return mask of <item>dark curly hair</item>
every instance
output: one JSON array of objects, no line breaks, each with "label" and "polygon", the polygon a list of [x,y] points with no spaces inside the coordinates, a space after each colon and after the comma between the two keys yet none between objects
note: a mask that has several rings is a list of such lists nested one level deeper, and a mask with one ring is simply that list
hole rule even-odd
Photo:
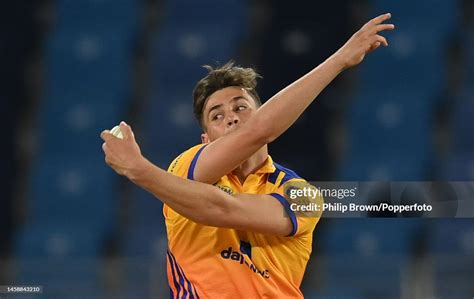
[{"label": "dark curly hair", "polygon": [[254,99],[257,106],[262,105],[256,89],[257,83],[257,79],[262,78],[253,68],[244,68],[239,66],[235,66],[233,60],[224,65],[216,68],[208,65],[202,66],[208,70],[208,74],[197,83],[193,92],[193,110],[196,118],[203,129],[204,127],[202,119],[203,111],[206,101],[213,93],[227,87],[237,86],[246,89]]}]

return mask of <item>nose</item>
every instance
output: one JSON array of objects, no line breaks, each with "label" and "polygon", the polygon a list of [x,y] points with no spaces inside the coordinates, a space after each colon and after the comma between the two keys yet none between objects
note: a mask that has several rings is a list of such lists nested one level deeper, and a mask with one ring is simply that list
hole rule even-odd
[{"label": "nose", "polygon": [[239,121],[238,117],[234,114],[231,115],[230,114],[227,120],[227,126],[230,127],[231,127],[238,124],[239,122]]}]

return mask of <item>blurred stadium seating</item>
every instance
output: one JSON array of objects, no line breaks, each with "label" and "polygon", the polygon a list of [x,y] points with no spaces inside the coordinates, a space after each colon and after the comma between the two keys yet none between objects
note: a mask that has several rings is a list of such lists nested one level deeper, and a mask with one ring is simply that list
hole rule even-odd
[{"label": "blurred stadium seating", "polygon": [[[148,193],[122,180],[104,164],[99,133],[125,119],[131,119],[143,152],[151,161],[164,168],[185,149],[200,142],[200,130],[192,114],[192,88],[206,71],[200,66],[221,64],[233,59],[247,62],[263,74],[261,93],[263,101],[323,60],[343,43],[357,27],[353,24],[389,10],[398,29],[386,34],[391,47],[372,53],[363,64],[331,85],[286,135],[272,145],[270,151],[274,158],[309,179],[365,181],[474,180],[473,128],[474,100],[474,21],[466,9],[472,1],[423,0],[414,2],[381,0],[327,2],[297,1],[289,6],[288,1],[94,0],[23,1],[8,5],[6,20],[12,27],[2,29],[0,48],[3,67],[0,122],[11,133],[2,149],[3,160],[0,175],[5,196],[0,197],[0,285],[10,283],[44,285],[47,292],[39,296],[16,296],[22,298],[159,298],[168,295],[165,268],[166,234],[161,203]],[[307,298],[471,298],[474,293],[473,219],[370,219],[323,219],[315,232],[313,261],[308,267],[303,290]],[[445,63],[451,40],[457,38],[464,54],[459,57],[462,81],[457,96],[448,93],[442,100],[438,98],[453,77]],[[436,116],[441,101],[449,120],[448,152],[441,155],[435,144]],[[32,91],[24,78],[31,76],[32,69],[41,74],[40,88]],[[31,145],[23,140],[20,120],[30,117]],[[24,156],[32,160],[24,180],[19,175]],[[38,25],[41,13],[51,20],[48,30]],[[137,75],[136,58],[143,59],[146,67]],[[3,269],[2,258],[11,254],[11,266]],[[144,90],[136,90],[142,83],[138,78],[149,80]],[[15,200],[24,193],[26,203],[15,204]],[[344,145],[333,149],[334,140],[342,140]],[[29,116],[23,116],[27,110],[35,111]],[[345,132],[334,130],[335,126],[341,127]]]},{"label": "blurred stadium seating", "polygon": [[[58,280],[52,293],[64,297],[72,286],[79,288],[86,283],[97,283],[96,272],[108,240],[118,230],[118,197],[117,178],[104,164],[100,149],[99,132],[124,118],[132,89],[132,62],[135,38],[137,34],[139,2],[133,1],[97,1],[89,0],[73,1],[61,0],[56,2],[55,10],[56,16],[53,28],[48,35],[44,46],[45,65],[44,90],[36,123],[39,143],[28,184],[28,221],[17,235],[15,242],[15,256],[22,260],[16,280],[26,282],[41,278],[47,286]],[[52,261],[59,259],[57,272],[53,269],[45,274],[47,268],[34,266],[34,258],[46,258]],[[87,258],[87,263],[79,263],[76,258]]]},{"label": "blurred stadium seating", "polygon": [[474,222],[470,219],[441,219],[432,222],[431,229],[428,235],[428,248],[427,253],[430,273],[433,278],[434,293],[440,298],[457,298],[470,297],[474,291],[474,286],[472,282],[474,279]]},{"label": "blurred stadium seating", "polygon": [[[315,298],[323,297],[334,298],[344,297],[344,293],[351,298],[401,298],[410,272],[410,262],[414,257],[414,251],[417,239],[421,232],[422,227],[420,219],[395,219],[374,218],[370,219],[332,219],[332,223],[324,233],[316,242],[320,243],[320,254],[324,257],[321,266],[323,273],[320,289],[315,292]],[[313,269],[319,272],[321,269]]]}]

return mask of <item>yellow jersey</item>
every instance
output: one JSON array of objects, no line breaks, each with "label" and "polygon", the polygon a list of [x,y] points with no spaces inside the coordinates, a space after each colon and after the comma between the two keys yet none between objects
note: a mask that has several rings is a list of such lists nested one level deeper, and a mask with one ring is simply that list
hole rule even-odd
[{"label": "yellow jersey", "polygon": [[[225,175],[214,185],[229,194],[245,193],[254,194],[270,194],[284,206],[292,221],[293,229],[289,236],[283,237],[225,228],[212,227],[196,223],[180,215],[165,204],[163,210],[165,218],[168,239],[167,268],[168,279],[172,298],[304,298],[299,288],[312,250],[312,235],[319,218],[311,218],[297,217],[291,209],[284,196],[282,185],[287,181],[302,180],[296,173],[277,164],[268,156],[263,166],[254,173],[249,175],[243,184],[232,174]],[[194,166],[206,144],[199,144],[179,155],[169,166],[168,172],[183,178],[193,179]]]}]

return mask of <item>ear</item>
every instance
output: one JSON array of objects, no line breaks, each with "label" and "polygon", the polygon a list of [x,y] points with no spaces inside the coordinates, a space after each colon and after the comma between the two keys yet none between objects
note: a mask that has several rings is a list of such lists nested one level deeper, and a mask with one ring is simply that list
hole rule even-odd
[{"label": "ear", "polygon": [[201,139],[202,143],[209,143],[209,138],[207,134],[208,133],[202,133],[201,135]]}]

